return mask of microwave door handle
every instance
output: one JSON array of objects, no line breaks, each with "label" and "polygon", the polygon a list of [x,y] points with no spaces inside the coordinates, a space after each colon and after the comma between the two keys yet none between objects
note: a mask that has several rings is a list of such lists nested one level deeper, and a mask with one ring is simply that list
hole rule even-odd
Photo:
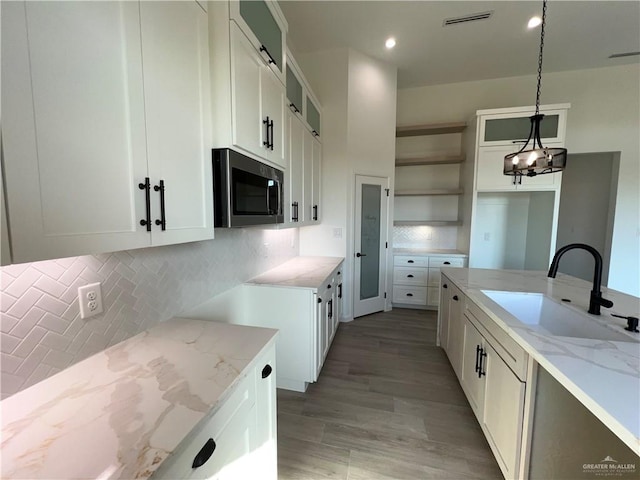
[{"label": "microwave door handle", "polygon": [[271,215],[272,211],[271,212],[270,201],[271,187],[269,186],[267,186],[266,193],[267,212],[268,215]]}]

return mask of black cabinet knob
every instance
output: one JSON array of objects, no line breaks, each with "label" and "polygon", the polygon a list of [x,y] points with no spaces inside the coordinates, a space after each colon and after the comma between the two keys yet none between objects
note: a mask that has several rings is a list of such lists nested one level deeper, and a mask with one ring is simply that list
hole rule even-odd
[{"label": "black cabinet knob", "polygon": [[411,264],[415,262],[412,260],[409,260],[406,262]]},{"label": "black cabinet knob", "polygon": [[206,463],[214,452],[216,447],[215,441],[210,437],[202,448],[194,458],[192,465],[192,469],[198,468]]},{"label": "black cabinet knob", "polygon": [[263,379],[264,379],[270,376],[272,372],[272,368],[271,366],[267,364],[263,369],[261,375]]},{"label": "black cabinet knob", "polygon": [[408,277],[406,278],[414,278],[414,275],[410,274],[406,276]]},{"label": "black cabinet knob", "polygon": [[454,301],[458,301],[459,299],[457,295],[455,295],[452,297]]},{"label": "black cabinet knob", "polygon": [[450,265],[450,262],[449,261],[445,261],[444,264],[445,265]]},{"label": "black cabinet knob", "polygon": [[329,284],[328,283],[327,288],[332,288],[332,286],[333,285]]},{"label": "black cabinet knob", "polygon": [[411,297],[414,295],[411,293],[407,293],[406,296]]},{"label": "black cabinet knob", "polygon": [[443,288],[446,289],[448,288],[448,285],[447,284],[443,284]]}]

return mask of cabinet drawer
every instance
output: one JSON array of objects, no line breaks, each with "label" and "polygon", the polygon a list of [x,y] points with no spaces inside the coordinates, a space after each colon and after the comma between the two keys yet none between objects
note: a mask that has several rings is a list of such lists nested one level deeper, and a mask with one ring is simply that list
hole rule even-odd
[{"label": "cabinet drawer", "polygon": [[[173,456],[166,460],[153,477],[155,479],[210,478],[224,469],[241,470],[251,464],[251,457],[250,453],[254,446],[256,433],[255,388],[255,381],[254,372],[250,372],[248,376],[244,378],[217,412],[192,432],[178,448]],[[207,443],[211,438],[215,443],[215,448],[209,459],[199,467],[193,470],[192,465],[195,458]]]},{"label": "cabinet drawer", "polygon": [[437,286],[430,286],[428,287],[427,288],[427,305],[432,306],[439,306],[440,302],[440,296],[439,287]]},{"label": "cabinet drawer", "polygon": [[396,303],[412,304],[417,305],[426,305],[427,301],[427,287],[394,286],[393,293],[393,302]]},{"label": "cabinet drawer", "polygon": [[522,382],[526,380],[526,375],[528,356],[526,352],[503,330],[473,302],[467,299],[464,314],[478,327],[482,334],[489,342],[503,360]]},{"label": "cabinet drawer", "polygon": [[430,257],[424,256],[413,256],[396,255],[394,258],[394,265],[397,266],[424,266],[424,267],[428,266],[428,258]]},{"label": "cabinet drawer", "polygon": [[428,269],[416,267],[395,267],[393,281],[394,284],[416,285],[427,286],[427,273]]},{"label": "cabinet drawer", "polygon": [[428,266],[431,267],[464,267],[464,258],[458,257],[429,257]]}]

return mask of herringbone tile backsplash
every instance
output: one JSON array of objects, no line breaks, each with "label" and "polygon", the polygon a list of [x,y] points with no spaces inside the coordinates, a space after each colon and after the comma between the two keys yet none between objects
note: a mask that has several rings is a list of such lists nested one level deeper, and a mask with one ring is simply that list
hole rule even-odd
[{"label": "herringbone tile backsplash", "polygon": [[[276,230],[241,229],[237,230],[217,230],[215,240],[209,241],[5,266],[0,269],[0,342],[1,395],[3,399],[85,358],[174,316],[297,255],[299,251],[298,229]],[[102,314],[85,320],[80,318],[77,287],[93,282],[101,282],[104,310]]]}]

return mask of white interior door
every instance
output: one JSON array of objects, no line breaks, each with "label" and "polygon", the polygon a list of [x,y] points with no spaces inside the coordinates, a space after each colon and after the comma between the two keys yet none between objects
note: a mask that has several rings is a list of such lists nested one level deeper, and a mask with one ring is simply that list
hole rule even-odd
[{"label": "white interior door", "polygon": [[354,318],[384,310],[385,301],[384,297],[386,273],[386,251],[388,212],[388,199],[386,191],[389,187],[389,178],[373,177],[356,175],[355,241],[354,248],[355,253],[354,286]]}]

